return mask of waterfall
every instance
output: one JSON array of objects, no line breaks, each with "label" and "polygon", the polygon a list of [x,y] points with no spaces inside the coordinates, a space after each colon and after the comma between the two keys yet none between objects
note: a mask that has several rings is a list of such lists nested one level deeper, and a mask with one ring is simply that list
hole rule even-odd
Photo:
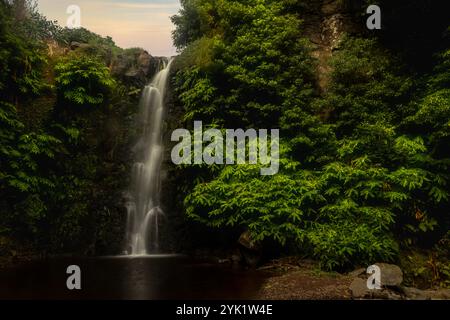
[{"label": "waterfall", "polygon": [[140,103],[140,112],[138,121],[141,131],[141,136],[137,144],[133,149],[137,159],[132,168],[132,183],[129,195],[129,199],[126,206],[128,214],[127,223],[127,248],[126,253],[130,255],[145,255],[159,252],[159,223],[164,214],[160,204],[161,182],[161,170],[164,149],[163,142],[163,124],[165,112],[165,104],[164,100],[172,58],[168,62],[164,61],[163,67],[152,80],[151,84],[144,88]]}]

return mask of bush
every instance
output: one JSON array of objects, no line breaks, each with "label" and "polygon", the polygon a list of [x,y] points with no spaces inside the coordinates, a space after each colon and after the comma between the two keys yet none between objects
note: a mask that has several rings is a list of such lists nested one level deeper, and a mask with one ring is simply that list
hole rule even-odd
[{"label": "bush", "polygon": [[[174,39],[180,43],[189,42],[180,59],[180,69],[175,77],[179,102],[185,109],[183,121],[201,120],[217,128],[280,128],[283,141],[280,174],[261,178],[258,166],[215,167],[208,170],[200,167],[184,168],[183,175],[195,178],[180,184],[193,186],[185,194],[185,209],[190,218],[214,228],[234,227],[240,230],[248,229],[256,240],[268,239],[301,251],[321,261],[323,267],[329,269],[343,269],[358,265],[368,265],[378,261],[392,261],[398,258],[399,245],[426,244],[428,239],[437,238],[448,230],[448,220],[445,215],[449,199],[448,151],[444,151],[448,143],[448,53],[444,53],[432,79],[425,79],[426,94],[416,91],[422,84],[408,76],[398,58],[373,39],[345,37],[330,62],[332,71],[329,86],[322,96],[315,96],[313,70],[314,65],[308,43],[301,35],[301,21],[289,12],[287,2],[262,1],[221,1],[216,4],[204,0],[185,3],[185,8],[175,20],[178,28]],[[199,22],[197,30],[190,34],[185,33],[189,23],[183,20],[194,13]]]},{"label": "bush", "polygon": [[48,87],[45,82],[41,81],[43,68],[47,61],[44,50],[35,40],[26,38],[21,29],[17,31],[16,22],[11,19],[12,12],[10,7],[1,0],[0,5],[0,99],[15,103],[22,99],[31,97],[39,94]]},{"label": "bush", "polygon": [[94,58],[73,54],[62,59],[55,67],[56,77],[55,79],[57,92],[60,100],[58,104],[67,104],[70,106],[82,106],[91,107],[100,105],[106,102],[109,97],[116,83],[112,77],[108,68],[101,62]]}]

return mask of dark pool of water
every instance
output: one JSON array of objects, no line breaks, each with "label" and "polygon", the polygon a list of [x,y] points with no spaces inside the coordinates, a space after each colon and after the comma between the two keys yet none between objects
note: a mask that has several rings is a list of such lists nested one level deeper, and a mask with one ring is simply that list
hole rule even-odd
[{"label": "dark pool of water", "polygon": [[[265,276],[257,271],[248,271],[238,268],[197,262],[185,257],[177,256],[158,256],[160,257],[131,258],[59,259],[31,262],[17,267],[6,269],[0,271],[0,299],[140,299],[175,299],[179,300],[194,299],[206,300],[213,299],[254,299],[264,280]],[[69,291],[66,286],[67,275],[66,270],[69,265],[77,265],[81,268],[82,290]]]}]

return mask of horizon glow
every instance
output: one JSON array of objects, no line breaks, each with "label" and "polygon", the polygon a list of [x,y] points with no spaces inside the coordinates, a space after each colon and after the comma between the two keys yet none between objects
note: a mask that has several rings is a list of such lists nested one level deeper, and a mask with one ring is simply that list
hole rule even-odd
[{"label": "horizon glow", "polygon": [[176,49],[172,42],[171,32],[174,30],[174,26],[170,20],[170,16],[175,15],[180,8],[180,4],[179,0],[37,0],[39,11],[50,20],[56,20],[61,26],[65,26],[69,15],[65,12],[70,5],[78,5],[81,9],[81,26],[87,29],[103,36],[111,36],[118,46],[123,48],[140,47],[146,50],[153,56],[172,56],[176,54]]}]

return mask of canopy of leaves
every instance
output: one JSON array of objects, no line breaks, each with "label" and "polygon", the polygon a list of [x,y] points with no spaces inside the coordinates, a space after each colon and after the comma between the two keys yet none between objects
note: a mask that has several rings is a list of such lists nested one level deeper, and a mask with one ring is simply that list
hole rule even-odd
[{"label": "canopy of leaves", "polygon": [[[441,62],[432,75],[413,81],[403,67],[399,58],[381,46],[376,39],[344,37],[330,64],[332,72],[329,86],[322,96],[315,90],[314,61],[311,57],[310,45],[302,33],[302,22],[296,13],[299,8],[293,1],[198,0],[183,2],[183,10],[173,19],[177,27],[173,37],[182,51],[175,80],[179,104],[184,110],[184,122],[189,126],[195,119],[219,128],[280,128],[282,140],[281,169],[279,174],[272,177],[261,177],[257,166],[183,168],[184,183],[185,207],[188,217],[212,227],[231,227],[250,230],[255,239],[276,241],[282,245],[296,248],[320,260],[325,268],[338,269],[396,259],[399,245],[422,244],[433,235],[438,238],[447,232],[449,227],[449,168],[448,139],[449,117],[447,52],[441,55]],[[424,82],[428,88],[425,95],[420,91]]]},{"label": "canopy of leaves", "polygon": [[61,103],[67,103],[74,106],[93,106],[102,104],[109,96],[115,84],[115,82],[110,73],[110,70],[101,62],[93,58],[73,54],[64,58],[55,67],[56,76],[55,80],[58,93],[62,100]]}]

